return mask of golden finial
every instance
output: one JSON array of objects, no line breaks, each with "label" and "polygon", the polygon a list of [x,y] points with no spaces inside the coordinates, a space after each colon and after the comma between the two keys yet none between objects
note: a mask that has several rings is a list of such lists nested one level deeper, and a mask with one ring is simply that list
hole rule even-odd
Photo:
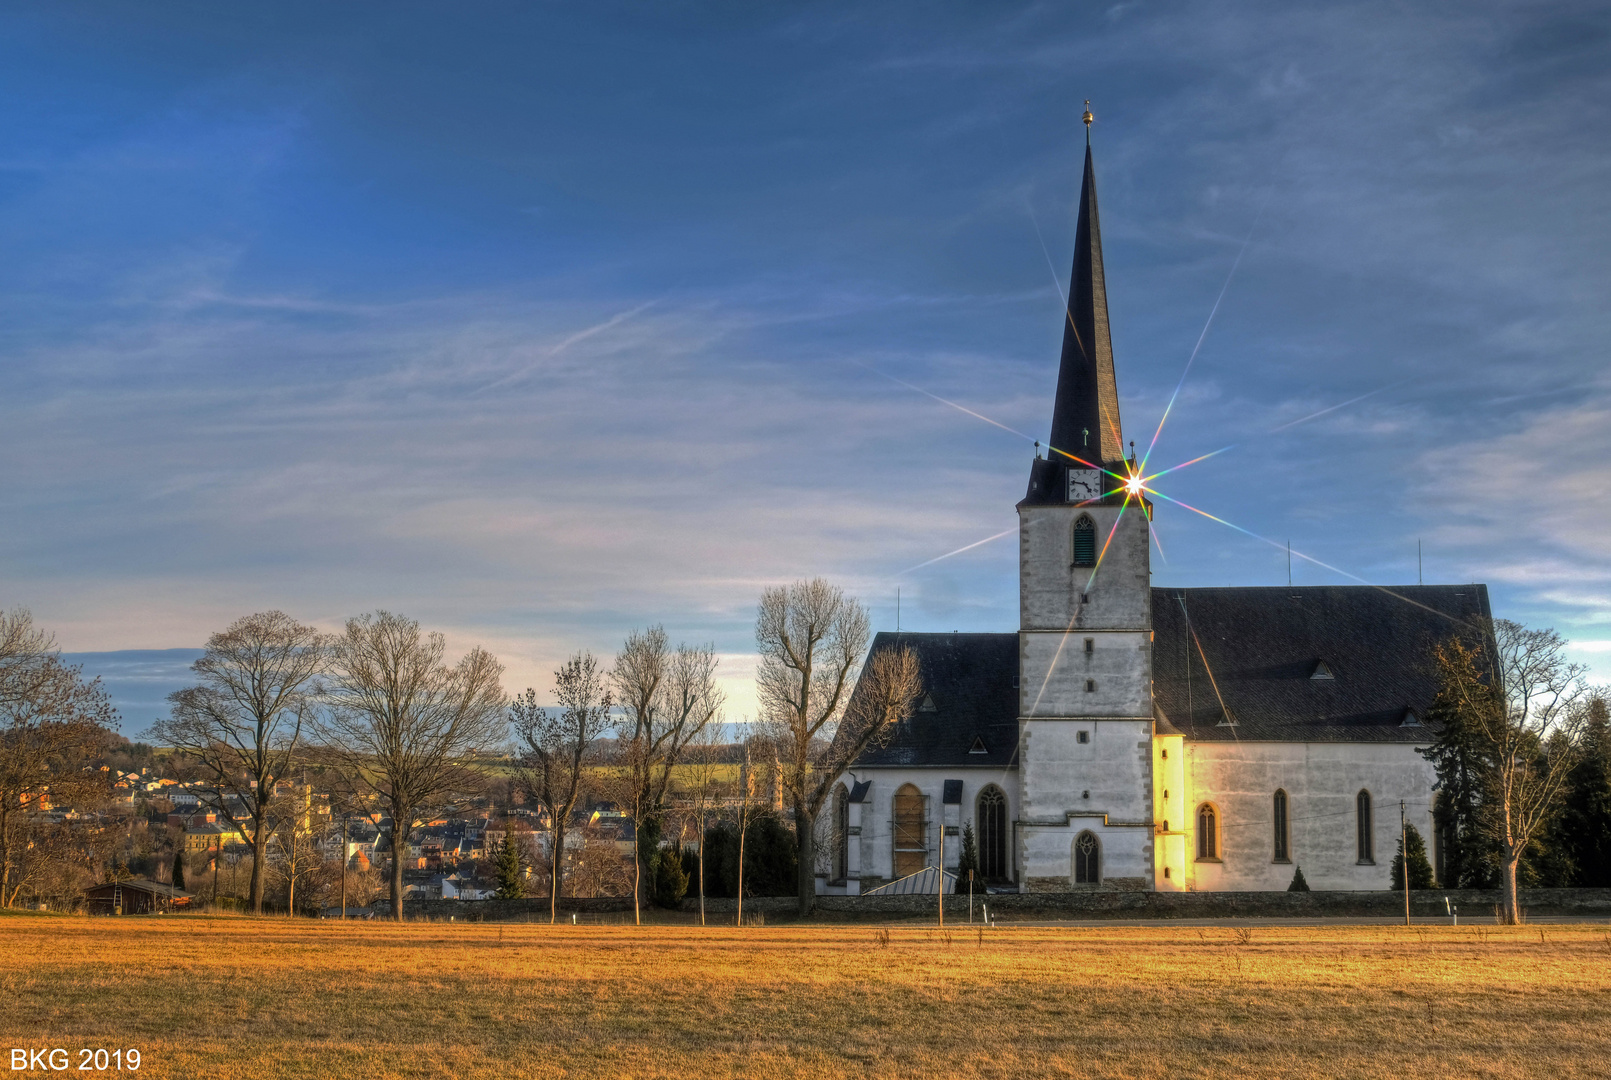
[{"label": "golden finial", "polygon": [[1090,109],[1090,99],[1085,99],[1085,110],[1083,116],[1083,123],[1089,128],[1093,122],[1094,118],[1093,114]]}]

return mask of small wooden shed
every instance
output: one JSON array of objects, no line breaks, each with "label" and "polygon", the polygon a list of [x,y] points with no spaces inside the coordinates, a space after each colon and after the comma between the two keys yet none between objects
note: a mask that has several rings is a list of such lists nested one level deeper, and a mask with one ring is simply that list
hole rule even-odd
[{"label": "small wooden shed", "polygon": [[90,914],[107,915],[156,913],[187,908],[193,899],[193,894],[168,884],[138,878],[122,881],[109,882],[86,889],[87,906]]}]

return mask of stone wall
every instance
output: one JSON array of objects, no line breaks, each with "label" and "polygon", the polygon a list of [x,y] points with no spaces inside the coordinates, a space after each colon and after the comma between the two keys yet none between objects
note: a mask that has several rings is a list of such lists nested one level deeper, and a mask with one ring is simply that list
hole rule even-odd
[{"label": "stone wall", "polygon": [[[1269,892],[1180,893],[1103,891],[1022,893],[975,895],[975,904],[987,903],[993,915],[1009,918],[1120,919],[1400,917],[1404,909],[1403,893],[1384,891],[1307,892],[1303,893]],[[833,917],[934,917],[936,897],[907,895],[844,896],[817,896],[817,912]],[[1530,914],[1602,917],[1611,922],[1611,889],[1541,889],[1520,891],[1521,907]],[[1445,897],[1466,917],[1491,917],[1500,894],[1492,890],[1420,890],[1410,894],[1413,917],[1446,916]],[[745,909],[786,915],[796,909],[795,898],[746,898]],[[947,895],[946,914],[966,914],[968,902],[966,895]],[[733,899],[706,899],[706,913],[733,913]],[[684,900],[684,910],[697,910],[697,900]]]},{"label": "stone wall", "polygon": [[[993,915],[1010,919],[1128,919],[1400,917],[1404,909],[1403,893],[1385,891],[1184,893],[1102,891],[978,894],[974,904],[987,904]],[[408,918],[471,921],[547,921],[548,900],[532,898],[507,901],[414,901],[404,906]],[[833,920],[935,917],[934,896],[896,895],[855,896],[823,895],[816,897],[818,915]],[[1532,915],[1567,915],[1611,919],[1611,889],[1540,889],[1520,891],[1520,906]],[[1500,893],[1493,890],[1424,890],[1410,894],[1414,918],[1446,917],[1445,896],[1466,918],[1492,917]],[[588,915],[623,913],[630,922],[631,898],[566,898],[561,905],[561,919],[568,919],[573,912]],[[795,897],[745,897],[745,912],[792,919],[798,903]],[[706,898],[707,915],[733,915],[737,903],[732,898]],[[965,915],[969,904],[965,893],[946,896],[947,916]],[[682,902],[683,913],[697,913],[698,899],[690,897]],[[383,918],[387,905],[380,901],[372,910]]]},{"label": "stone wall", "polygon": [[[404,918],[481,921],[548,921],[551,904],[547,898],[524,898],[515,900],[406,900],[404,904]],[[632,913],[631,897],[562,898],[559,907],[560,918],[568,920],[572,913],[591,914],[622,912]],[[377,918],[387,916],[390,910],[389,901],[379,900],[371,908]]]}]

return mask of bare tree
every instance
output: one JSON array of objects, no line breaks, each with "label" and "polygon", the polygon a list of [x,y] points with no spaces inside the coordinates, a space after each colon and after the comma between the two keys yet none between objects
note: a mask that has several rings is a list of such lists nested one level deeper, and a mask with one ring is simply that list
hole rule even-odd
[{"label": "bare tree", "polygon": [[278,826],[273,817],[274,783],[287,774],[319,691],[318,677],[327,660],[326,638],[311,626],[303,625],[278,610],[246,616],[209,639],[202,657],[191,667],[200,684],[170,694],[171,716],[153,726],[153,733],[197,766],[208,784],[199,797],[239,834],[253,854],[249,901],[254,913],[262,914],[269,838]]},{"label": "bare tree", "polygon": [[27,610],[0,611],[0,906],[11,908],[24,888],[36,884],[56,863],[73,856],[80,846],[72,830],[53,827],[43,813],[54,805],[87,808],[109,794],[111,773],[85,767],[108,748],[117,717],[98,681],[84,681],[79,668],[62,663],[52,636],[35,626]]},{"label": "bare tree", "polygon": [[526,793],[544,809],[551,819],[550,919],[556,922],[558,898],[563,894],[565,848],[568,820],[581,796],[585,778],[585,766],[597,740],[609,727],[613,700],[593,655],[584,651],[573,656],[555,675],[557,710],[550,710],[537,706],[535,691],[529,688],[510,708],[510,720],[522,747],[517,777]]},{"label": "bare tree", "polygon": [[670,652],[664,629],[658,626],[629,634],[609,676],[624,714],[617,733],[620,801],[632,819],[636,865],[634,869],[635,916],[641,921],[643,853],[637,845],[647,835],[651,859],[659,848],[666,809],[666,794],[671,776],[688,746],[720,711],[725,697],[714,681],[717,662],[713,646],[681,646]]},{"label": "bare tree", "polygon": [[763,724],[778,749],[784,794],[793,811],[797,846],[799,911],[809,915],[815,902],[815,824],[834,780],[866,747],[887,732],[892,723],[907,718],[922,688],[916,655],[907,647],[879,650],[852,696],[851,690],[869,634],[866,611],[840,589],[819,578],[763,591],[755,635],[762,659],[756,677]]},{"label": "bare tree", "polygon": [[1436,646],[1434,657],[1441,683],[1441,701],[1486,744],[1487,775],[1482,778],[1483,801],[1479,822],[1499,848],[1503,922],[1512,925],[1520,921],[1516,874],[1523,855],[1551,819],[1579,753],[1578,729],[1587,713],[1581,707],[1589,695],[1583,665],[1569,662],[1565,656],[1566,642],[1552,629],[1529,629],[1509,620],[1495,620],[1493,639],[1485,645],[1469,647],[1455,638]]},{"label": "bare tree", "polygon": [[283,803],[277,830],[280,860],[277,869],[286,884],[288,917],[295,917],[295,904],[299,885],[306,888],[314,874],[322,868],[324,862],[323,841],[329,823],[321,816],[311,812],[311,792],[305,784],[295,789]]},{"label": "bare tree", "polygon": [[403,857],[415,828],[423,820],[443,810],[456,798],[482,788],[486,776],[467,760],[473,753],[501,742],[506,730],[500,665],[488,652],[475,647],[451,668],[444,663],[445,643],[440,633],[423,634],[416,622],[390,612],[382,611],[350,620],[333,643],[328,704],[318,723],[319,734],[349,775],[360,779],[377,795],[380,809],[390,816],[392,856],[390,894],[392,917],[403,919]]},{"label": "bare tree", "polygon": [[723,767],[718,758],[722,724],[713,722],[708,724],[688,742],[689,787],[694,803],[689,821],[697,830],[697,887],[700,909],[700,924],[706,925],[705,898],[705,877],[706,835],[710,808],[717,791],[719,778]]}]

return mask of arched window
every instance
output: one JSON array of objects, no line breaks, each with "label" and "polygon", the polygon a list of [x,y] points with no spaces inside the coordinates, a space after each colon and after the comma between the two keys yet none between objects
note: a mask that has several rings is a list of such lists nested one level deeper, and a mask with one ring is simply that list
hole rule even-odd
[{"label": "arched window", "polygon": [[1372,820],[1372,803],[1370,793],[1362,788],[1356,797],[1356,817],[1358,861],[1362,863],[1373,863]]},{"label": "arched window", "polygon": [[1090,831],[1083,831],[1075,839],[1073,847],[1074,880],[1076,885],[1089,885],[1094,886],[1100,884],[1100,847],[1097,838]]},{"label": "arched window", "polygon": [[1274,793],[1272,802],[1273,838],[1273,861],[1278,862],[1290,862],[1289,806],[1287,793],[1283,790],[1278,790]]},{"label": "arched window", "polygon": [[1096,563],[1096,532],[1094,523],[1090,517],[1082,514],[1073,526],[1073,565],[1077,567],[1094,567]]},{"label": "arched window", "polygon": [[849,794],[845,784],[841,783],[835,786],[833,797],[833,880],[845,880],[848,876]]},{"label": "arched window", "polygon": [[1218,860],[1217,827],[1216,813],[1212,805],[1205,803],[1200,806],[1197,815],[1197,859],[1202,860]]},{"label": "arched window", "polygon": [[990,784],[978,796],[976,810],[979,850],[980,872],[986,880],[1004,880],[1008,878],[1007,842],[1007,807],[1005,795],[999,787]]},{"label": "arched window", "polygon": [[922,871],[927,864],[925,798],[915,785],[906,784],[895,793],[893,806],[894,876],[900,878]]}]

